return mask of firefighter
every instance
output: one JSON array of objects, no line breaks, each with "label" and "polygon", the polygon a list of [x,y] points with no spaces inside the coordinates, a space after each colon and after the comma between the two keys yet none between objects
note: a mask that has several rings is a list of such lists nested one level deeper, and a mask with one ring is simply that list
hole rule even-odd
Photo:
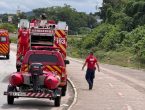
[{"label": "firefighter", "polygon": [[22,26],[19,31],[18,40],[19,38],[19,55],[20,53],[23,57],[25,55],[28,50],[29,45],[28,41],[29,43],[29,31],[26,27]]},{"label": "firefighter", "polygon": [[43,28],[41,27],[46,27],[47,23],[46,17],[47,18],[45,13],[41,14],[43,15],[40,15],[41,20],[39,25],[41,25],[38,27]]},{"label": "firefighter", "polygon": [[95,65],[97,65],[98,72],[100,72],[99,64],[98,63],[97,59],[93,54],[93,52],[90,52],[90,53],[87,57],[83,66],[82,69],[83,70],[87,63],[86,77],[85,75],[85,77],[89,85],[89,89],[90,91],[93,87],[93,81],[95,77],[95,73],[96,67]]}]

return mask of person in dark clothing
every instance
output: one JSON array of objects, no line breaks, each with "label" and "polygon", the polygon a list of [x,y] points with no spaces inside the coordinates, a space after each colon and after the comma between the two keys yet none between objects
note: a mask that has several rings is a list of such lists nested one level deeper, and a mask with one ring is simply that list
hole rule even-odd
[{"label": "person in dark clothing", "polygon": [[90,52],[90,53],[87,57],[85,62],[82,68],[82,71],[86,65],[87,63],[87,67],[86,76],[85,77],[89,85],[89,89],[90,91],[93,87],[93,81],[95,77],[95,73],[96,67],[95,65],[97,65],[98,71],[99,73],[100,71],[99,65],[97,59],[93,54],[93,52]]}]

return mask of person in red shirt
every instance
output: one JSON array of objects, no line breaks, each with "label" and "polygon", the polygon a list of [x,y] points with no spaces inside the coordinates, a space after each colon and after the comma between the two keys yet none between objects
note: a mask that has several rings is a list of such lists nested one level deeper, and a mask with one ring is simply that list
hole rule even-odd
[{"label": "person in red shirt", "polygon": [[18,40],[19,39],[20,39],[19,44],[19,52],[24,56],[26,53],[28,49],[29,45],[28,41],[29,43],[29,30],[27,28],[23,27],[23,28],[19,30]]},{"label": "person in red shirt", "polygon": [[90,53],[87,57],[85,62],[82,68],[82,71],[86,65],[87,63],[87,67],[86,76],[85,77],[89,85],[89,89],[90,91],[93,87],[93,81],[95,77],[95,73],[96,67],[97,64],[98,72],[100,72],[99,64],[98,63],[97,59],[93,54],[93,52],[90,52]]}]

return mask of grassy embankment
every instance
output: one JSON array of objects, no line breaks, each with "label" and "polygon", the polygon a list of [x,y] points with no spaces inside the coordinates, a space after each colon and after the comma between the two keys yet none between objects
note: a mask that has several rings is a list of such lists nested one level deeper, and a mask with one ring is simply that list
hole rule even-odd
[{"label": "grassy embankment", "polygon": [[[135,57],[131,50],[129,49],[125,49],[127,50],[110,51],[107,52],[103,50],[96,50],[94,51],[95,55],[99,60],[99,62],[107,64],[120,65],[118,66],[129,67],[139,69],[143,69],[145,66],[145,65],[144,65],[139,62],[138,61]],[[69,36],[68,41],[68,50],[67,48],[68,55],[72,57],[84,59],[88,54],[88,52],[91,50],[87,50],[80,47],[81,48],[78,48],[72,44],[72,42],[75,38],[75,42],[80,42],[81,38],[82,37],[74,36]]]}]

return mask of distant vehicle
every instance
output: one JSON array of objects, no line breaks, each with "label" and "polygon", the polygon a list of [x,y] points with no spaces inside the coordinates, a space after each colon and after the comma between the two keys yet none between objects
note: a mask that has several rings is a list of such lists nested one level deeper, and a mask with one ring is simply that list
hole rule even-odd
[{"label": "distant vehicle", "polygon": [[6,59],[9,59],[10,54],[9,56],[10,50],[10,43],[9,34],[7,30],[1,29],[0,30],[0,55],[5,56],[6,56]]}]

